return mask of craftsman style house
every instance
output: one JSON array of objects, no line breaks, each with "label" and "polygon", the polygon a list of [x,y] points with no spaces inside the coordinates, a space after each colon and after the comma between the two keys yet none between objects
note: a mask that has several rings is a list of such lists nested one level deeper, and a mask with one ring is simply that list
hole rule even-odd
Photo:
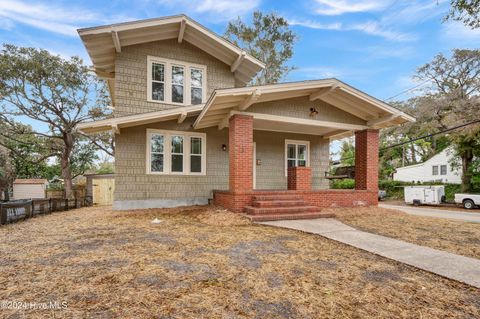
[{"label": "craftsman style house", "polygon": [[[114,109],[114,118],[79,125],[78,129],[89,134],[113,129],[116,143],[114,208],[119,210],[215,203],[237,212],[244,212],[258,220],[286,218],[306,218],[319,216],[320,207],[366,205],[377,205],[378,129],[413,121],[412,117],[336,79],[293,82],[249,87],[249,82],[265,65],[236,46],[184,15],[176,16],[81,29],[79,34],[91,58],[97,75],[107,81]],[[329,190],[325,174],[328,169],[330,141],[355,134],[356,147],[356,190]]]}]

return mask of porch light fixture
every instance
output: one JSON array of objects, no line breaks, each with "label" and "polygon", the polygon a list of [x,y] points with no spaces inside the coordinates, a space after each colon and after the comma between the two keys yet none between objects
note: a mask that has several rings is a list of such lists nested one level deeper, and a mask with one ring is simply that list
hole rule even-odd
[{"label": "porch light fixture", "polygon": [[312,117],[318,114],[318,111],[313,107],[311,108],[310,109],[310,117]]},{"label": "porch light fixture", "polygon": [[226,151],[227,149],[227,145],[226,144],[222,144],[222,151]]}]

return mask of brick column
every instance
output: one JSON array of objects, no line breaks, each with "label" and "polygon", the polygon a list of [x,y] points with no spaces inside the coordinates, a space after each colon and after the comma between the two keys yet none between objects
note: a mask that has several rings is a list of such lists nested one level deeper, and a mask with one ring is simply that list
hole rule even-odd
[{"label": "brick column", "polygon": [[236,193],[244,193],[251,192],[253,188],[253,117],[249,116],[236,114],[231,117],[229,121],[229,191]]},{"label": "brick column", "polygon": [[379,131],[372,129],[363,130],[355,132],[355,188],[358,190],[367,190],[378,191],[378,186],[379,144]]},{"label": "brick column", "polygon": [[288,190],[311,190],[311,184],[312,176],[310,167],[288,167],[287,178]]}]

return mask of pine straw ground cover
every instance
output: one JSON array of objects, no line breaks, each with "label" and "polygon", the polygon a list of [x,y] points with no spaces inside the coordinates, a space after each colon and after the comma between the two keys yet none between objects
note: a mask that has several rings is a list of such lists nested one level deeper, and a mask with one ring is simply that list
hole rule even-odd
[{"label": "pine straw ground cover", "polygon": [[[271,318],[447,318],[480,318],[480,290],[439,277],[318,236],[290,230],[251,224],[239,216],[205,207],[193,207],[188,209],[152,210],[129,212],[114,212],[106,208],[84,208],[40,217],[0,228],[0,301],[40,302],[67,302],[67,308],[56,310],[0,310],[3,318]],[[156,217],[163,221],[159,224],[152,224],[151,220]]]},{"label": "pine straw ground cover", "polygon": [[341,209],[334,209],[322,210],[322,212],[330,211],[336,214],[337,219],[357,229],[410,242],[416,244],[475,258],[480,259],[480,224],[476,223],[469,223],[444,219],[409,215],[403,212],[396,210],[377,207],[357,207],[359,208]]}]

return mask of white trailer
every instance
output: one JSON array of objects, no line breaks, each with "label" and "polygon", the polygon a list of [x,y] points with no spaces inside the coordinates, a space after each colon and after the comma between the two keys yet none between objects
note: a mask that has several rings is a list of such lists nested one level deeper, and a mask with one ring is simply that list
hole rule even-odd
[{"label": "white trailer", "polygon": [[408,186],[404,187],[404,193],[405,203],[409,204],[420,205],[422,204],[427,205],[438,205],[445,201],[445,193],[444,186],[431,185],[429,186]]},{"label": "white trailer", "polygon": [[455,198],[454,199],[456,204],[462,204],[464,208],[468,209],[472,209],[477,207],[480,206],[480,194],[455,194]]}]

